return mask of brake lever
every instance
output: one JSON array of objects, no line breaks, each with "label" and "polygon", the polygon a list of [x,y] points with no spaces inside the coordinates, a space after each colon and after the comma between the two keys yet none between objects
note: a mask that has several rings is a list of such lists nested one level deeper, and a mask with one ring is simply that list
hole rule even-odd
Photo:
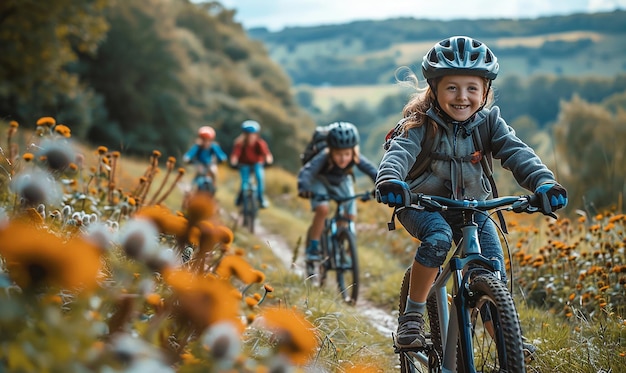
[{"label": "brake lever", "polygon": [[436,201],[430,199],[422,198],[419,204],[422,208],[432,212],[441,211],[444,209],[442,205]]}]

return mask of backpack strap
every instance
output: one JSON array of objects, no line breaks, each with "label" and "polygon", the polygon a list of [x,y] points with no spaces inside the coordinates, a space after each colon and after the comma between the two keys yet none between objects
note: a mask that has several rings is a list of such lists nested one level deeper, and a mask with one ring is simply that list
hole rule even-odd
[{"label": "backpack strap", "polygon": [[[498,196],[497,186],[493,174],[493,160],[490,142],[491,136],[491,115],[487,115],[484,122],[474,128],[472,136],[474,144],[476,150],[481,152],[483,155],[480,160],[483,171],[489,182],[492,190],[492,194],[493,198],[497,198]],[[504,233],[508,233],[506,223],[502,211],[498,210],[497,213],[500,225]]]},{"label": "backpack strap", "polygon": [[410,180],[416,178],[428,169],[432,160],[431,155],[433,149],[436,145],[440,135],[439,131],[435,131],[431,123],[426,123],[425,134],[421,144],[421,151],[416,157],[416,159],[412,167],[404,180]]}]

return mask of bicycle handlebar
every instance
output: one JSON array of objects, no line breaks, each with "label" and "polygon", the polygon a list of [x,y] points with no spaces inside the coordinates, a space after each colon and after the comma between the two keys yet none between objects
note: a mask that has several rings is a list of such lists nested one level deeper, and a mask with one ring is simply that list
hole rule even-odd
[{"label": "bicycle handlebar", "polygon": [[365,192],[358,193],[354,195],[346,197],[340,197],[335,195],[323,194],[313,194],[310,199],[314,199],[318,201],[323,201],[332,200],[339,203],[346,202],[358,198],[362,201],[368,201],[374,197],[374,191],[363,191]]},{"label": "bicycle handlebar", "polygon": [[470,209],[484,211],[510,206],[510,210],[519,213],[524,212],[531,213],[540,212],[540,202],[537,195],[505,196],[483,201],[465,199],[461,200],[456,200],[439,196],[427,195],[419,193],[411,193],[411,205],[417,205],[411,207],[423,208],[430,211],[443,211],[453,209]]}]

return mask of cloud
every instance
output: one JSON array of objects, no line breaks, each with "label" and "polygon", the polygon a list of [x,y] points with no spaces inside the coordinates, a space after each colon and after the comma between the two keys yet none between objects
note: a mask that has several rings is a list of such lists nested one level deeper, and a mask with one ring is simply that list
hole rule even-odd
[{"label": "cloud", "polygon": [[266,27],[271,30],[277,30],[291,26],[307,26],[344,23],[356,20],[376,20],[400,17],[407,17],[448,20],[453,19],[532,18],[541,16],[569,14],[579,12],[589,12],[610,11],[618,8],[626,9],[626,0],[578,0],[556,1],[534,0],[476,0],[472,1],[454,0],[419,1],[411,0],[361,0],[357,2],[334,0],[274,0],[270,1],[248,0],[223,0],[222,4],[228,8],[237,10],[235,18],[247,28],[258,27]]}]

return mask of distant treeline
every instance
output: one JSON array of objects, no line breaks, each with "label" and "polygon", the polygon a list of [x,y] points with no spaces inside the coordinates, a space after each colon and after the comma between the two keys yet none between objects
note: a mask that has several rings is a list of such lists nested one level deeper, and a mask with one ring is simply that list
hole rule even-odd
[{"label": "distant treeline", "polygon": [[[358,21],[345,24],[307,27],[289,27],[275,33],[259,27],[249,30],[250,36],[266,43],[273,58],[281,64],[295,84],[322,85],[336,85],[384,84],[393,82],[400,55],[411,43],[417,48],[424,48],[420,43],[426,42],[430,43],[452,34],[468,35],[488,43],[496,55],[506,63],[506,74],[513,74],[514,69],[522,73],[552,73],[558,75],[577,74],[606,76],[616,71],[626,71],[626,50],[621,47],[626,36],[626,11],[618,10],[612,12],[548,17],[533,19],[493,19],[440,21],[424,19],[406,18],[372,21]],[[421,56],[414,56],[418,64]]]},{"label": "distant treeline", "polygon": [[321,41],[335,38],[339,35],[357,40],[364,40],[364,44],[371,50],[386,48],[394,43],[422,41],[437,39],[453,30],[458,34],[471,35],[480,39],[498,38],[509,36],[532,36],[581,30],[608,33],[623,33],[625,29],[626,10],[616,10],[612,12],[591,14],[583,13],[561,16],[544,17],[532,19],[488,19],[474,20],[464,19],[444,21],[407,17],[373,21],[357,21],[344,24],[301,27],[288,27],[279,31],[272,32],[264,28],[253,28],[248,31],[251,37],[259,39],[269,43],[287,45],[315,41]]}]

